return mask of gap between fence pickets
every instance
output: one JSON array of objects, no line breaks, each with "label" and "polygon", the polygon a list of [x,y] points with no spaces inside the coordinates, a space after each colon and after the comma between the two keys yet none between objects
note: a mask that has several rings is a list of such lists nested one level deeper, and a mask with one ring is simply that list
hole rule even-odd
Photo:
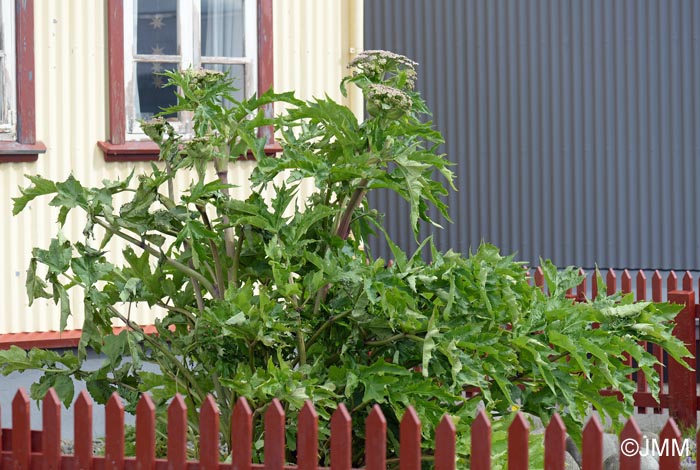
[{"label": "gap between fence pickets", "polygon": [[[219,463],[219,413],[214,399],[209,395],[200,410],[200,456],[197,462],[187,462],[187,409],[183,398],[178,393],[168,407],[167,459],[155,459],[155,407],[149,395],[143,394],[136,408],[136,457],[124,457],[124,408],[119,395],[113,394],[106,406],[107,435],[105,439],[105,457],[92,455],[92,401],[84,390],[74,403],[76,438],[74,455],[62,455],[60,450],[61,404],[54,390],[50,389],[43,401],[43,431],[31,433],[29,416],[30,400],[25,390],[20,388],[12,402],[12,428],[2,430],[2,469],[28,470],[34,468],[57,469],[67,464],[72,468],[118,469],[123,468],[165,469],[184,469],[195,463],[200,469],[263,469],[318,469],[318,416],[311,402],[307,400],[297,417],[297,465],[287,464],[285,444],[285,412],[279,400],[274,399],[264,414],[264,466],[252,465],[252,411],[244,397],[238,400],[232,416],[232,441],[234,445],[231,463]],[[331,417],[330,466],[333,470],[352,470],[351,417],[344,405],[340,404]],[[419,470],[422,464],[421,445],[421,423],[414,409],[409,406],[400,421],[400,466],[401,470]],[[366,421],[365,465],[367,470],[386,469],[386,436],[387,422],[379,406],[374,405]],[[524,414],[518,412],[508,429],[508,470],[527,470],[529,463],[529,438],[530,426]],[[472,424],[470,465],[471,470],[486,470],[491,468],[491,423],[483,409]],[[450,417],[445,415],[435,431],[435,454],[433,458],[435,470],[456,470],[456,429]],[[566,429],[559,415],[555,413],[544,432],[545,469],[564,469],[566,446]],[[583,470],[602,470],[603,446],[603,429],[597,417],[592,416],[583,430]],[[668,442],[667,452],[659,458],[660,470],[679,470],[682,456],[681,433],[671,417],[659,435],[661,443]],[[620,468],[639,470],[642,435],[634,419],[630,417],[620,436],[620,442],[636,442],[637,453],[620,453]]]}]

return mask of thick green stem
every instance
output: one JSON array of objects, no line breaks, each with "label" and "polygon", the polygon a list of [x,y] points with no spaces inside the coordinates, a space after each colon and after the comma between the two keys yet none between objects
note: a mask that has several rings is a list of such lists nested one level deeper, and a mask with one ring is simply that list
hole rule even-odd
[{"label": "thick green stem", "polygon": [[164,261],[190,277],[195,279],[200,282],[205,289],[211,293],[215,292],[214,287],[205,276],[184,264],[178,261],[163,255],[163,254],[145,242],[137,239],[113,227],[107,223],[95,218],[94,222],[104,228],[111,233],[135,245],[140,247],[153,256],[157,258],[164,258]]},{"label": "thick green stem", "polygon": [[[234,236],[232,228],[227,226],[231,224],[227,215],[223,215],[222,219],[225,227],[224,234],[225,252],[229,258],[234,259]],[[228,158],[217,158],[214,162],[216,173],[219,180],[223,185],[229,185],[228,176]],[[231,195],[228,187],[222,189],[223,194],[228,197]],[[232,281],[233,271],[233,267],[231,267],[228,274],[229,281]]]},{"label": "thick green stem", "polygon": [[338,224],[335,234],[344,240],[349,236],[350,228],[350,223],[355,210],[359,207],[367,192],[368,179],[363,178],[359,183],[348,203]]},{"label": "thick green stem", "polygon": [[229,277],[230,281],[233,286],[238,287],[239,285],[238,273],[239,269],[241,252],[243,247],[243,243],[244,239],[243,234],[241,229],[239,228],[237,236],[238,238],[234,250],[232,258],[232,265],[230,269]]}]

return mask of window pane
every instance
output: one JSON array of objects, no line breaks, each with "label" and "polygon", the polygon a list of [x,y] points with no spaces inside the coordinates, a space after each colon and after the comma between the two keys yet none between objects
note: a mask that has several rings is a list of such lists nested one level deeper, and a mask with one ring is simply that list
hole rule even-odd
[{"label": "window pane", "polygon": [[178,63],[136,63],[137,83],[137,88],[134,106],[136,119],[150,119],[154,114],[158,113],[165,107],[176,105],[176,88],[163,86],[167,81],[167,77],[156,74],[165,70],[174,70],[178,68]]},{"label": "window pane", "polygon": [[233,93],[233,97],[238,101],[242,101],[246,97],[245,80],[245,66],[239,64],[235,65],[225,64],[205,64],[202,68],[228,73],[228,77],[233,80],[233,85],[237,90]]},{"label": "window pane", "polygon": [[[6,123],[6,117],[5,113],[7,104],[6,103],[7,98],[5,92],[5,73],[3,72],[0,75],[0,123]],[[0,72],[5,70],[5,59],[4,55],[0,57]]]},{"label": "window pane", "polygon": [[201,25],[202,43],[201,56],[232,57],[244,57],[244,0],[202,0],[201,7]]},{"label": "window pane", "polygon": [[137,19],[137,54],[178,55],[177,0],[140,0],[136,11]]}]

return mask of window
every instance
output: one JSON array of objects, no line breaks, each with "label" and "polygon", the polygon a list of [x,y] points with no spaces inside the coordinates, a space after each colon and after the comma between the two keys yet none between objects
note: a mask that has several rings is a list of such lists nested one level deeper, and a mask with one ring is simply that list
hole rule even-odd
[{"label": "window", "polygon": [[[108,161],[153,160],[158,158],[158,148],[142,134],[138,122],[142,119],[148,119],[165,107],[175,103],[174,89],[162,87],[166,79],[157,73],[170,69],[198,67],[227,71],[234,81],[239,99],[257,92],[263,92],[272,86],[272,0],[108,0],[109,30],[110,141],[98,143]],[[183,113],[172,118],[184,133],[188,130],[188,116]]]},{"label": "window", "polygon": [[[18,162],[35,161],[39,153],[43,153],[47,150],[42,143],[36,141],[35,122],[34,26],[33,1],[16,2],[11,0],[3,0],[0,4],[0,162]],[[18,43],[22,47],[15,47]]]}]

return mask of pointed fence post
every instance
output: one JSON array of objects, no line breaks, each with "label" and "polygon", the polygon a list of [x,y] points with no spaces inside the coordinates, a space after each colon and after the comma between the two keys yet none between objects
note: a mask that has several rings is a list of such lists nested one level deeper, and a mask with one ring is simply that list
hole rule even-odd
[{"label": "pointed fence post", "polygon": [[535,270],[534,278],[536,286],[540,288],[542,292],[545,292],[545,282],[543,270],[541,266]]},{"label": "pointed fence post", "polygon": [[187,407],[181,394],[177,393],[168,407],[168,416],[167,427],[168,431],[167,456],[169,470],[186,470],[187,452]]},{"label": "pointed fence post", "polygon": [[619,442],[619,454],[620,470],[639,470],[641,463],[641,457],[639,453],[641,446],[642,434],[633,417],[626,423],[620,435]]},{"label": "pointed fence post", "polygon": [[[655,344],[652,344],[652,352],[658,362],[654,367],[658,377],[660,390],[664,390],[664,379],[663,352],[659,346]],[[652,302],[663,302],[662,296],[663,282],[660,273],[657,269],[652,276]],[[660,414],[662,410],[660,407],[654,407],[654,414]]]},{"label": "pointed fence post", "polygon": [[606,289],[607,287],[606,294],[609,296],[615,294],[616,290],[617,275],[613,269],[609,267],[606,277]]},{"label": "pointed fence post", "polygon": [[435,433],[435,470],[456,470],[456,429],[450,417],[445,415],[438,426]]},{"label": "pointed fence post", "polygon": [[285,462],[285,414],[282,405],[275,397],[265,413],[264,422],[264,466],[265,470],[283,470]]},{"label": "pointed fence post", "polygon": [[93,435],[92,426],[93,422],[92,415],[92,401],[87,391],[83,390],[79,395],[74,404],[74,442],[75,464],[77,469],[90,469],[92,465],[93,447]]},{"label": "pointed fence post", "polygon": [[200,469],[205,470],[218,470],[219,466],[219,412],[216,403],[211,395],[208,394],[201,407],[200,418]]},{"label": "pointed fence post", "polygon": [[577,287],[576,300],[580,302],[581,302],[585,301],[586,297],[586,275],[585,271],[581,268],[579,268],[579,273],[582,277],[582,281],[581,282]]},{"label": "pointed fence post", "polygon": [[632,279],[631,275],[627,269],[626,268],[623,272],[621,280],[621,290],[623,294],[628,294],[632,292]]},{"label": "pointed fence post", "polygon": [[549,423],[545,431],[545,457],[544,470],[561,470],[565,468],[566,436],[566,430],[563,422],[559,414],[555,413]]},{"label": "pointed fence post", "polygon": [[250,470],[252,467],[252,411],[245,398],[240,397],[235,405],[231,420],[231,426],[232,458],[233,470]]},{"label": "pointed fence post", "polygon": [[[696,411],[697,407],[696,376],[694,370],[696,366],[695,354],[691,353],[693,357],[686,359],[686,363],[690,366],[691,370],[687,369],[675,360],[669,358],[668,373],[670,404],[670,415],[685,427],[695,429],[697,425],[697,418]],[[672,303],[685,305],[683,309],[675,318],[674,336],[683,342],[689,351],[695,351],[695,292],[691,291],[668,291],[668,299]]]},{"label": "pointed fence post", "polygon": [[603,470],[603,430],[601,424],[595,416],[592,416],[584,428],[582,439],[582,470]]},{"label": "pointed fence post", "polygon": [[481,410],[472,424],[471,429],[471,470],[491,470],[491,424],[484,410]]},{"label": "pointed fence post", "polygon": [[311,400],[306,400],[304,405],[301,410],[298,417],[297,442],[297,464],[298,470],[316,470],[318,467],[318,415],[313,406]]},{"label": "pointed fence post", "polygon": [[403,416],[400,425],[400,449],[399,454],[401,470],[421,470],[421,423],[413,407],[409,406]]},{"label": "pointed fence post", "polygon": [[108,401],[105,410],[105,426],[106,430],[105,443],[105,470],[122,470],[124,465],[124,453],[125,449],[124,428],[124,406],[118,394],[114,392]]},{"label": "pointed fence post", "polygon": [[673,418],[670,418],[659,435],[659,446],[662,451],[659,460],[659,468],[663,470],[680,470],[680,450],[682,449],[680,445],[681,439],[681,434]]},{"label": "pointed fence post", "polygon": [[30,421],[29,398],[24,388],[20,388],[12,401],[12,463],[13,465],[12,470],[29,470],[31,463],[31,442]]},{"label": "pointed fence post", "polygon": [[42,419],[42,440],[43,470],[61,470],[61,403],[54,389],[50,388],[43,400]]},{"label": "pointed fence post", "polygon": [[508,428],[508,470],[528,470],[529,466],[529,432],[530,426],[522,412],[518,412],[515,418]]},{"label": "pointed fence post", "polygon": [[330,424],[331,432],[330,445],[331,470],[350,470],[352,462],[352,425],[351,418],[344,404],[340,403],[332,416]]},{"label": "pointed fence post", "polygon": [[366,421],[366,437],[365,448],[366,470],[386,470],[386,431],[387,423],[385,418],[378,405],[374,405]]},{"label": "pointed fence post", "polygon": [[137,403],[136,412],[136,470],[154,470],[155,466],[155,406],[148,394],[143,394]]}]

